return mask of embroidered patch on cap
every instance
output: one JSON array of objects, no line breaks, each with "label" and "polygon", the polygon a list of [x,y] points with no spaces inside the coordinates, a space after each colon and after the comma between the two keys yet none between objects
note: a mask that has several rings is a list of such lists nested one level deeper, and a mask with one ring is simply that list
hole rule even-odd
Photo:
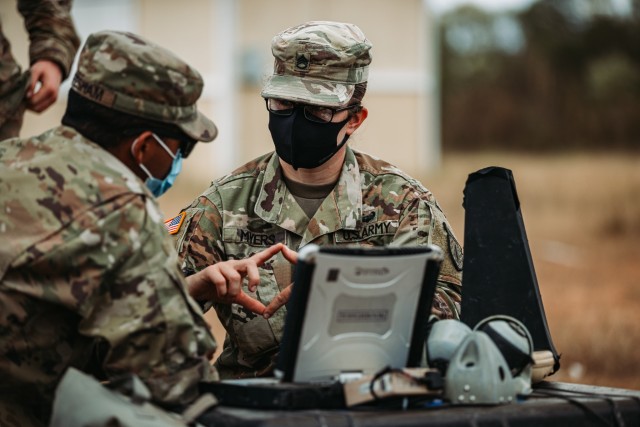
[{"label": "embroidered patch on cap", "polygon": [[309,67],[310,63],[310,54],[305,52],[298,52],[296,55],[295,68],[300,71],[307,71]]},{"label": "embroidered patch on cap", "polygon": [[179,230],[186,216],[186,212],[183,211],[183,212],[172,218],[165,221],[164,224],[167,229],[167,230],[171,235],[176,234]]}]

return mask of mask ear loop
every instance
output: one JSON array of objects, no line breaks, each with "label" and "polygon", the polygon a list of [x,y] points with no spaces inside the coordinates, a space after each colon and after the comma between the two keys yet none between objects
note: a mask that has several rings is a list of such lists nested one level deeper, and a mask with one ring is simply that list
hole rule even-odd
[{"label": "mask ear loop", "polygon": [[[330,154],[326,156],[319,160],[318,164],[321,165],[324,163],[338,152],[346,143],[350,136],[349,134],[345,134],[344,138],[343,139]],[[345,124],[347,123],[351,120],[351,116],[350,116],[341,123]]]},{"label": "mask ear loop", "polygon": [[[176,155],[172,153],[170,149],[166,145],[156,134],[152,132],[151,135],[159,144],[170,156],[174,160],[176,159]],[[149,178],[154,179],[158,179],[153,176],[147,168],[142,163],[138,163],[138,165],[146,174]],[[130,151],[132,156],[135,160],[134,148],[139,140],[138,136],[132,143]]]},{"label": "mask ear loop", "polygon": [[135,161],[134,146],[138,143],[139,139],[139,137],[137,137],[133,142],[131,146],[130,153],[131,151],[132,158],[133,156]]},{"label": "mask ear loop", "polygon": [[176,156],[176,155],[171,152],[171,151],[166,145],[156,134],[152,132],[152,135],[153,137],[160,145],[171,157],[171,158],[175,160]]},{"label": "mask ear loop", "polygon": [[330,154],[319,160],[320,165],[324,163],[338,152],[346,143],[349,138],[350,135],[346,134],[341,143],[337,145],[334,151]]}]

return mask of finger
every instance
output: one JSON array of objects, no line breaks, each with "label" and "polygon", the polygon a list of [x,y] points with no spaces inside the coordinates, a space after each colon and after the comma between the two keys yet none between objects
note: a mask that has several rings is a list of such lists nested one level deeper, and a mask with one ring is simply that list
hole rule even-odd
[{"label": "finger", "polygon": [[240,264],[236,262],[230,261],[218,263],[217,265],[221,273],[224,277],[226,282],[225,290],[225,294],[218,294],[221,296],[226,296],[233,297],[237,295],[241,292],[242,286],[242,281],[243,275],[236,269]]},{"label": "finger", "polygon": [[27,99],[30,99],[33,95],[35,91],[36,86],[38,83],[40,79],[40,73],[35,70],[31,71],[30,81],[27,90],[26,95]]},{"label": "finger", "polygon": [[255,292],[257,288],[260,283],[260,275],[259,270],[257,265],[252,262],[246,264],[246,269],[247,285],[250,292]]},{"label": "finger", "polygon": [[283,255],[290,263],[295,264],[297,263],[298,258],[298,254],[297,252],[292,250],[285,245],[283,245],[283,247],[282,251]]},{"label": "finger", "polygon": [[251,256],[249,259],[255,262],[257,266],[262,266],[265,262],[271,258],[276,254],[281,251],[284,246],[281,242]]},{"label": "finger", "polygon": [[57,98],[55,92],[49,91],[45,91],[41,89],[37,92],[29,99],[28,104],[29,109],[38,113],[42,112],[45,110],[55,102]]},{"label": "finger", "polygon": [[271,316],[284,305],[288,302],[292,291],[293,283],[280,292],[269,304],[266,308],[262,314],[265,319],[267,319]]},{"label": "finger", "polygon": [[238,304],[242,306],[246,309],[258,314],[262,314],[265,310],[265,306],[259,301],[250,297],[250,296],[243,292],[242,292],[234,298],[233,302]]},{"label": "finger", "polygon": [[210,299],[214,299],[216,297],[224,297],[227,293],[227,280],[220,270],[218,265],[213,265],[204,270],[208,274],[209,280],[214,286],[215,290],[215,295],[211,296]]}]

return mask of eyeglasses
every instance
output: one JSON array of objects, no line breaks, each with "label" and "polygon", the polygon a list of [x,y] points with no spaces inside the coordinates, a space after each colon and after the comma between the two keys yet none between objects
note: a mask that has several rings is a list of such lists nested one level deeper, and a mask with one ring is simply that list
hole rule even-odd
[{"label": "eyeglasses", "polygon": [[339,108],[334,108],[318,106],[296,103],[291,101],[273,98],[265,98],[267,110],[274,114],[282,116],[290,116],[296,108],[303,108],[304,114],[308,120],[319,123],[327,123],[331,122],[335,114],[342,111],[354,109],[360,107],[360,104],[354,104]]},{"label": "eyeglasses", "polygon": [[183,158],[187,158],[190,154],[197,143],[198,141],[191,139],[187,140],[185,139],[181,139],[180,145],[180,149]]}]

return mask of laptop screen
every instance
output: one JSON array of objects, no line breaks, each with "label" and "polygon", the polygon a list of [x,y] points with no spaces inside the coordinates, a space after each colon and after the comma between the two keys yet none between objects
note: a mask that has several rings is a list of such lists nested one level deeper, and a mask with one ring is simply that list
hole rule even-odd
[{"label": "laptop screen", "polygon": [[387,367],[396,368],[415,366],[420,364],[442,253],[437,246],[415,247],[321,247],[310,244],[301,250],[294,274],[294,284],[292,294],[287,305],[287,313],[276,374],[283,382],[329,382],[347,380],[354,376],[374,374]]}]

